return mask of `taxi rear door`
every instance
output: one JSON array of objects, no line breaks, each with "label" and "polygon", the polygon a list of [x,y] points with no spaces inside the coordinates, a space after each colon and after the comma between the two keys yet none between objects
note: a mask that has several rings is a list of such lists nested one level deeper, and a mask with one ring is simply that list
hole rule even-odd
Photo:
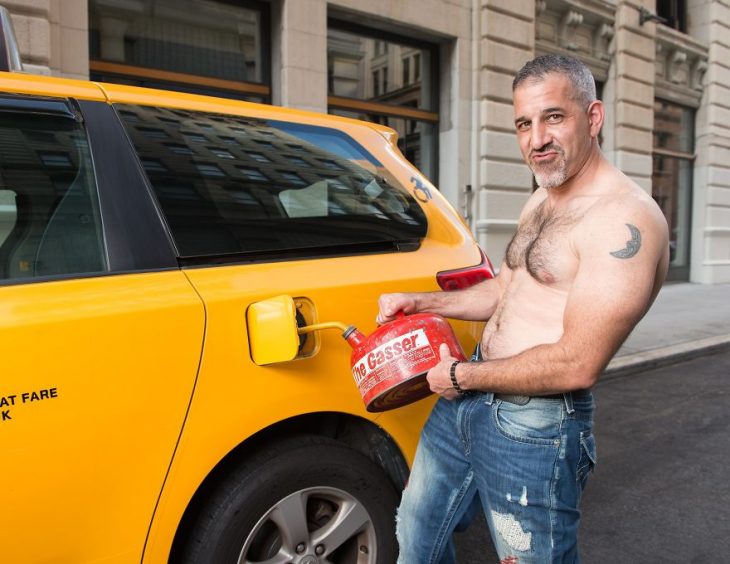
[{"label": "taxi rear door", "polygon": [[138,166],[110,107],[105,102],[0,95],[0,357],[3,363],[0,384],[0,440],[2,455],[3,510],[0,514],[0,543],[4,562],[129,562],[141,559],[147,532],[180,434],[195,383],[204,334],[205,314],[201,301],[180,269],[140,176]]}]

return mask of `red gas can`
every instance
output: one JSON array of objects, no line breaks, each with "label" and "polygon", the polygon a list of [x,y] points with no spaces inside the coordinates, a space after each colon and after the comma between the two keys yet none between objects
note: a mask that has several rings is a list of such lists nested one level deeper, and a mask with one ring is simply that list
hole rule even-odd
[{"label": "red gas can", "polygon": [[379,412],[397,408],[423,398],[431,393],[425,374],[439,362],[439,346],[444,343],[448,345],[451,355],[459,360],[467,360],[448,322],[441,316],[434,314],[415,314],[406,316],[401,312],[396,320],[383,325],[367,337],[351,326],[343,335],[353,349],[351,363],[353,376],[368,411]]}]

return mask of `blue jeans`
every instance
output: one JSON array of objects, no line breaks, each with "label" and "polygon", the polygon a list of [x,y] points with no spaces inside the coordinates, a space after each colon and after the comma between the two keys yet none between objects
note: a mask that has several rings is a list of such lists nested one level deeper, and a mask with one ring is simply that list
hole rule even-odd
[{"label": "blue jeans", "polygon": [[573,401],[571,394],[563,399],[532,397],[522,406],[487,393],[473,393],[449,401],[442,398],[437,402],[422,432],[411,474],[398,511],[396,531],[400,548],[399,564],[448,564],[456,562],[452,534],[457,527],[463,527],[475,514],[480,500],[500,561],[511,564],[548,563],[578,563],[577,534],[580,513],[578,507],[581,494],[596,459],[594,438],[592,432],[593,396],[588,392]]}]

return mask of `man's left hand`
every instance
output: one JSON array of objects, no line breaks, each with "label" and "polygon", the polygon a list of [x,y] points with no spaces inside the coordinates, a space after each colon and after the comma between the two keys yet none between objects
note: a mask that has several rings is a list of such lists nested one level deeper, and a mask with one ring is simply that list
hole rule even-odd
[{"label": "man's left hand", "polygon": [[449,372],[451,364],[459,359],[452,356],[449,347],[445,344],[441,344],[439,350],[440,362],[428,371],[427,378],[431,391],[438,394],[448,400],[452,400],[458,396],[458,392],[453,388]]}]

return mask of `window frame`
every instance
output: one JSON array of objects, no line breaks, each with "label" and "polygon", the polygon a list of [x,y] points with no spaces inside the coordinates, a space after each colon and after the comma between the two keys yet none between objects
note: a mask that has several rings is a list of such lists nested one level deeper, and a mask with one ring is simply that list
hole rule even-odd
[{"label": "window frame", "polygon": [[[665,158],[689,163],[691,168],[689,191],[687,202],[688,207],[685,211],[688,221],[686,228],[687,264],[674,266],[670,263],[667,281],[688,281],[691,260],[693,195],[694,191],[693,174],[696,157],[696,153],[694,140],[695,130],[696,109],[686,105],[675,102],[660,96],[654,96],[655,103],[667,104],[690,112],[691,118],[691,130],[688,135],[692,143],[691,151],[682,151],[653,146],[656,136],[652,136],[652,162],[657,158]],[[654,188],[652,183],[652,197],[654,197]],[[652,179],[654,175],[654,168],[652,164]],[[656,110],[654,110],[654,119],[656,122]],[[670,230],[670,242],[672,236]]]},{"label": "window frame", "polygon": [[656,5],[656,11],[657,15],[664,19],[663,25],[671,28],[683,33],[687,33],[688,7],[687,0],[657,0]]},{"label": "window frame", "polygon": [[272,43],[271,8],[269,3],[259,0],[216,0],[214,1],[257,11],[260,17],[261,35],[261,82],[250,82],[229,80],[201,75],[177,72],[89,58],[90,79],[102,82],[119,83],[125,84],[131,81],[140,82],[143,87],[189,92],[226,98],[243,99],[253,96],[263,103],[270,103],[272,94],[271,79]]},{"label": "window frame", "polygon": [[[438,45],[389,32],[368,27],[334,17],[329,17],[327,21],[327,28],[351,33],[379,41],[386,41],[423,50],[429,51],[431,55],[429,73],[432,78],[429,90],[429,96],[433,103],[433,108],[439,108],[439,91],[436,81],[439,70],[439,58]],[[348,111],[361,111],[391,117],[405,117],[438,125],[439,119],[439,112],[434,109],[428,109],[412,108],[388,103],[368,101],[358,98],[353,98],[333,95],[328,92],[327,99],[328,109],[338,109]]]},{"label": "window frame", "polygon": [[[357,98],[333,95],[330,91],[330,82],[328,77],[327,111],[335,114],[340,111],[366,115],[360,119],[382,123],[379,118],[392,118],[421,123],[425,126],[433,128],[433,133],[427,134],[428,143],[420,149],[429,151],[430,155],[426,162],[430,164],[430,169],[421,171],[436,182],[439,177],[439,148],[440,100],[439,80],[440,48],[438,43],[415,39],[411,36],[373,28],[345,19],[347,16],[329,15],[327,22],[327,30],[340,31],[375,40],[376,46],[381,42],[385,41],[420,50],[410,56],[419,62],[418,67],[410,71],[415,78],[408,86],[423,80],[423,76],[428,76],[427,99],[432,100],[431,107],[427,109]],[[421,50],[430,53],[428,72],[421,72]],[[407,130],[402,139],[405,144],[409,132]],[[383,66],[379,68],[376,72],[380,73]]]}]

